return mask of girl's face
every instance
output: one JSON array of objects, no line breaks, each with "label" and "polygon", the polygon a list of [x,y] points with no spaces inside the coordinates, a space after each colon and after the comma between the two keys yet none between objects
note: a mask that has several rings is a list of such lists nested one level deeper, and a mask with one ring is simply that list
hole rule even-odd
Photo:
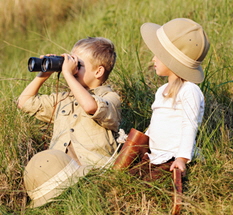
[{"label": "girl's face", "polygon": [[155,56],[154,56],[152,60],[154,64],[154,67],[156,71],[156,74],[160,76],[168,76],[172,73],[174,73],[166,66]]},{"label": "girl's face", "polygon": [[156,74],[160,76],[167,76],[168,78],[169,83],[171,81],[173,81],[179,77],[174,73],[165,65],[155,56],[154,56],[152,60],[153,61],[155,70],[156,70]]}]

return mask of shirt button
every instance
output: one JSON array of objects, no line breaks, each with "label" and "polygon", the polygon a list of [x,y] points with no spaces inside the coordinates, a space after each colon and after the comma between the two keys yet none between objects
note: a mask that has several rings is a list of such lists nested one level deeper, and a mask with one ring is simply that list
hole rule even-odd
[{"label": "shirt button", "polygon": [[75,106],[78,106],[78,104],[79,103],[75,102]]},{"label": "shirt button", "polygon": [[66,143],[64,143],[65,148],[68,144]]},{"label": "shirt button", "polygon": [[74,113],[73,118],[77,118],[77,114],[75,114]]},{"label": "shirt button", "polygon": [[74,129],[72,128],[69,130],[72,132],[74,132]]}]

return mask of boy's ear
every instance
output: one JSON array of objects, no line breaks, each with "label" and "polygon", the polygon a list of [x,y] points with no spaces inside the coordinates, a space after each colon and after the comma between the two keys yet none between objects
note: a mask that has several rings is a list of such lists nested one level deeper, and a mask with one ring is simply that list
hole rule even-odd
[{"label": "boy's ear", "polygon": [[103,66],[99,66],[96,71],[95,74],[95,76],[98,80],[99,79],[104,75],[105,69]]}]

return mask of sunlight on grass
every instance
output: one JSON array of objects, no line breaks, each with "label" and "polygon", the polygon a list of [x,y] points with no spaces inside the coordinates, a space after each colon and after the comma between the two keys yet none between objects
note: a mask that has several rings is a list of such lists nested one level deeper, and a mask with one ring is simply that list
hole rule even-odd
[{"label": "sunlight on grass", "polygon": [[[232,71],[233,63],[232,53],[233,41],[232,15],[233,11],[230,0],[199,0],[195,1],[171,0],[146,1],[132,0],[115,0],[111,1],[103,0],[70,0],[66,1],[60,0],[37,1],[29,0],[0,0],[0,7],[1,16],[0,23],[1,34],[0,39],[0,100],[1,104],[0,111],[0,214],[81,214],[85,215],[96,214],[100,215],[111,214],[170,214],[172,204],[172,183],[170,175],[165,175],[162,181],[158,181],[148,184],[137,179],[130,177],[127,173],[108,170],[103,174],[99,169],[89,174],[75,185],[67,190],[52,203],[36,209],[25,209],[28,199],[23,187],[22,174],[24,167],[32,156],[39,151],[43,150],[44,143],[48,143],[51,135],[51,128],[46,132],[46,125],[25,115],[15,107],[17,98],[26,85],[37,75],[27,71],[27,61],[29,57],[50,53],[62,54],[69,51],[77,40],[89,36],[101,36],[106,37],[113,41],[117,50],[117,63],[108,81],[121,96],[123,119],[121,126],[127,132],[133,127],[144,132],[149,124],[151,113],[151,107],[156,89],[167,80],[157,77],[151,65],[152,54],[142,41],[139,30],[142,23],[147,22],[154,22],[162,24],[174,18],[181,17],[191,18],[203,25],[209,37],[211,45],[210,51],[203,65],[205,69],[206,79],[200,86],[205,95],[206,101],[206,109],[203,123],[198,132],[197,144],[202,150],[203,159],[196,159],[189,165],[188,173],[184,178],[184,188],[182,208],[182,214],[223,215],[232,214],[233,196],[233,107],[232,103],[233,93],[233,75]],[[46,82],[40,92],[49,93],[56,90],[57,75],[55,73],[52,78]],[[64,90],[66,86],[62,75],[59,84],[59,89]]]}]

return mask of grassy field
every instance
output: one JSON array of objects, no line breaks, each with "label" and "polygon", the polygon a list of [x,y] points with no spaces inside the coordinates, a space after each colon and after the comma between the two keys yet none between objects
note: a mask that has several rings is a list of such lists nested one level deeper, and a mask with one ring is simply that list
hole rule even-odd
[{"label": "grassy field", "polygon": [[[202,25],[208,34],[211,45],[210,51],[203,64],[205,69],[206,79],[200,86],[206,97],[206,109],[203,123],[198,133],[197,145],[202,148],[203,160],[196,160],[189,165],[187,174],[184,179],[184,186],[182,214],[229,215],[233,214],[233,107],[232,103],[233,93],[233,74],[232,70],[233,62],[233,10],[231,0],[185,0],[139,0],[98,0],[51,0],[43,1],[23,0],[0,0],[0,10],[1,14],[0,23],[0,130],[0,214],[73,214],[92,215],[120,214],[124,215],[133,214],[141,215],[150,214],[169,214],[172,206],[172,182],[169,174],[165,174],[163,180],[154,182],[149,184],[133,178],[125,173],[108,170],[104,172],[98,171],[91,173],[63,193],[56,201],[41,208],[27,209],[28,198],[23,187],[22,174],[24,167],[32,155],[42,150],[44,142],[49,142],[51,131],[42,123],[27,116],[16,108],[17,97],[36,74],[27,71],[27,61],[29,57],[49,53],[59,54],[70,51],[75,41],[88,36],[101,36],[106,37],[113,41],[116,47],[118,56],[116,66],[108,81],[121,96],[123,118],[121,127],[127,132],[133,127],[144,132],[149,123],[151,114],[150,107],[153,101],[155,90],[167,80],[157,77],[151,66],[152,53],[145,47],[140,35],[139,28],[145,22],[153,22],[162,24],[174,18],[181,17],[191,18]],[[55,91],[57,80],[56,73],[41,89],[40,93],[49,93]],[[66,88],[66,84],[61,76],[59,84],[59,89]]]}]

